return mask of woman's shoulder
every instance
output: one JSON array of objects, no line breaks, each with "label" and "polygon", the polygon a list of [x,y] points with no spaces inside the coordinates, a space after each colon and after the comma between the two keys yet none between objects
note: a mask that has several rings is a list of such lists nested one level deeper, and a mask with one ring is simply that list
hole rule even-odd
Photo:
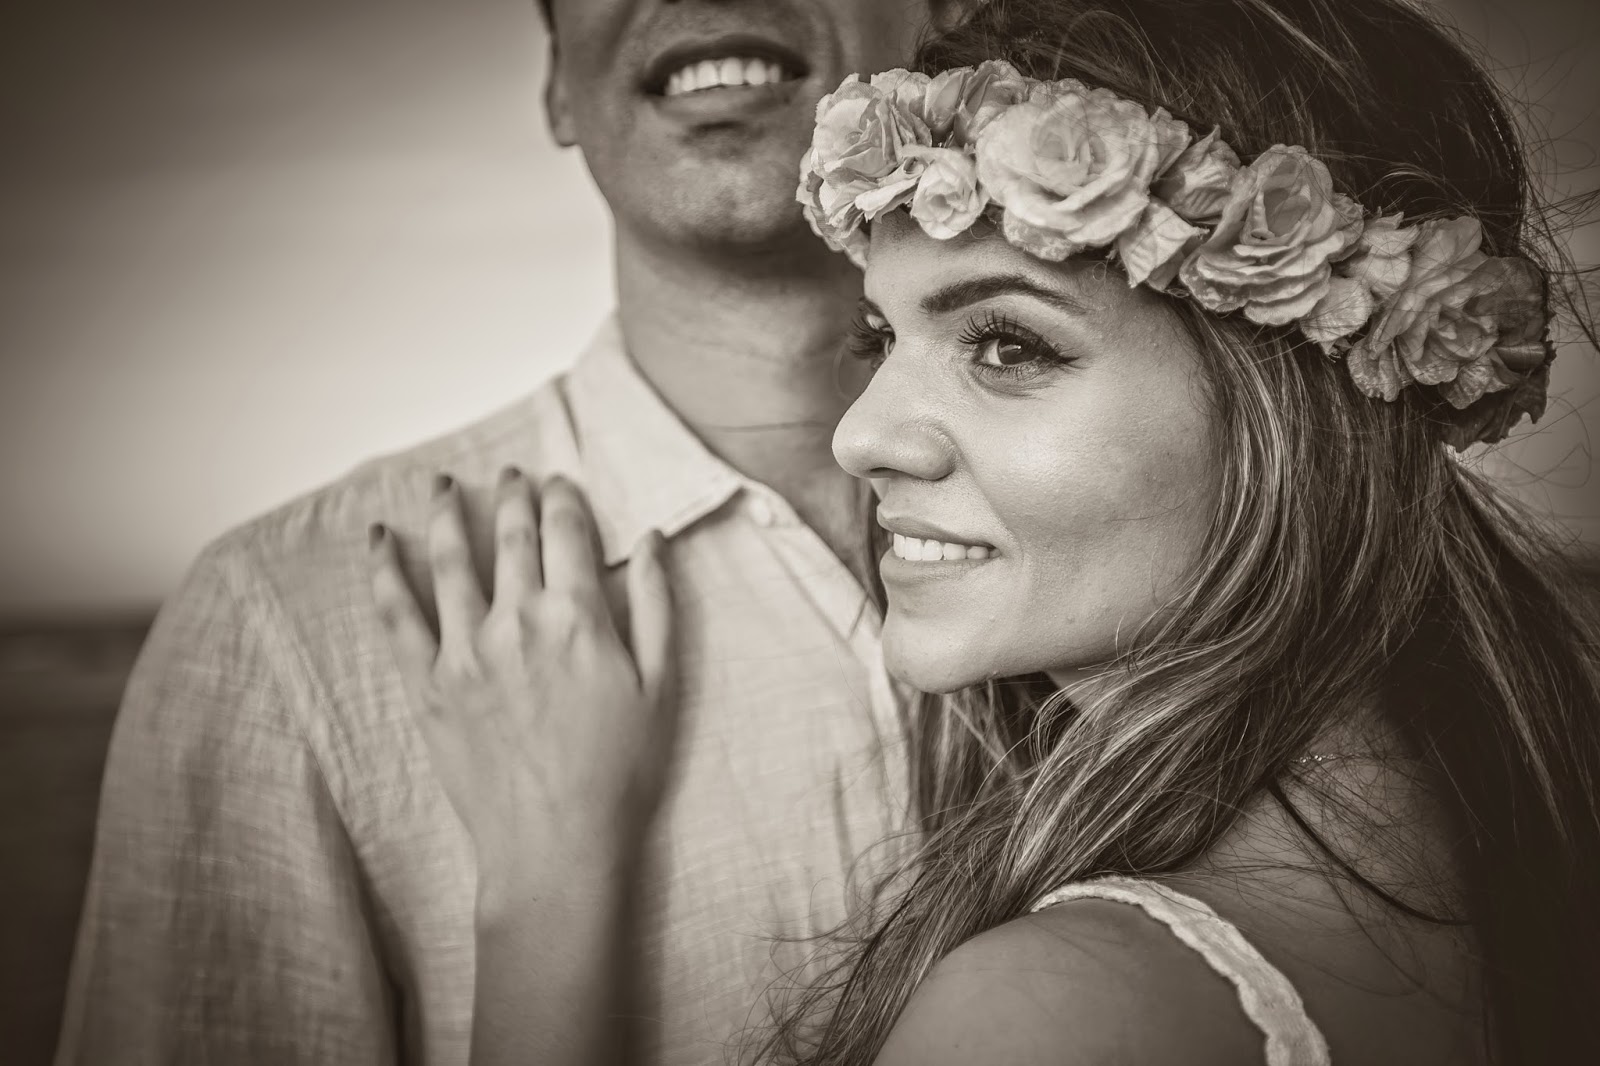
[{"label": "woman's shoulder", "polygon": [[1263,1061],[1263,1036],[1241,1010],[1237,991],[1199,952],[1175,936],[1171,927],[1142,908],[1111,898],[1074,898],[990,930],[964,943],[936,966],[912,998],[877,1062],[882,1066],[988,1061],[1079,1066],[1129,1062],[1198,1065]]}]

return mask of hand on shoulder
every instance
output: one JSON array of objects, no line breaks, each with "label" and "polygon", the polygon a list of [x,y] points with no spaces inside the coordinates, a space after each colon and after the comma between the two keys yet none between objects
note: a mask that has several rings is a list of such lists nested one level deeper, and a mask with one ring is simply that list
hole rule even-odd
[{"label": "hand on shoulder", "polygon": [[394,537],[379,525],[373,533],[373,591],[404,685],[438,777],[478,852],[480,917],[495,914],[518,898],[527,864],[552,862],[552,848],[566,861],[583,861],[608,870],[628,866],[664,793],[676,733],[670,593],[659,535],[648,535],[636,551],[628,572],[629,626],[624,637],[602,591],[593,517],[577,486],[554,477],[537,494],[520,472],[509,468],[496,488],[493,594],[486,598],[474,572],[459,488],[442,476],[428,527],[429,568],[438,608],[438,635],[434,634],[402,572]]},{"label": "hand on shoulder", "polygon": [[1226,1066],[1263,1061],[1263,1037],[1244,1015],[1232,987],[1166,927],[1135,907],[1106,900],[1083,898],[1005,923],[968,941],[941,961],[918,988],[876,1061],[877,1066],[954,1066],[976,1062],[1002,1062],[1019,1066],[1109,1066],[1134,1062],[1145,1066]]}]

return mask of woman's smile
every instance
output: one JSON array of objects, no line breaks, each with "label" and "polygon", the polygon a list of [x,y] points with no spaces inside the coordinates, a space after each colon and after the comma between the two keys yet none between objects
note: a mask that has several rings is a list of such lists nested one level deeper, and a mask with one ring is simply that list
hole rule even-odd
[{"label": "woman's smile", "polygon": [[897,533],[893,538],[891,553],[897,558],[910,562],[926,562],[978,560],[988,560],[993,553],[989,546],[925,538],[908,537]]},{"label": "woman's smile", "polygon": [[893,535],[892,545],[885,557],[912,563],[979,561],[986,560],[998,554],[993,544],[975,535],[956,532],[911,516],[888,514],[880,508],[876,516],[880,527]]}]

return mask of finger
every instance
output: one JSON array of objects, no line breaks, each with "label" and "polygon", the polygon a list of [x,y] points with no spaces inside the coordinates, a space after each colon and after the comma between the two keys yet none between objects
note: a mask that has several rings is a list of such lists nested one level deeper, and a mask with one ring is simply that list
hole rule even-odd
[{"label": "finger", "polygon": [[438,644],[406,579],[401,565],[395,536],[383,525],[374,523],[369,532],[372,592],[381,623],[408,693],[414,702],[424,695],[438,652]]},{"label": "finger", "polygon": [[633,555],[627,570],[627,590],[629,605],[630,642],[642,689],[651,700],[672,698],[675,661],[672,591],[665,561],[665,543],[660,533],[653,530],[643,538]]},{"label": "finger", "polygon": [[549,591],[564,591],[584,599],[601,598],[596,547],[597,534],[591,510],[577,486],[567,479],[557,476],[547,480],[540,494],[540,533],[544,586]]},{"label": "finger", "polygon": [[496,492],[494,585],[493,603],[503,608],[511,607],[542,586],[538,520],[532,486],[517,467],[507,467],[502,473]]},{"label": "finger", "polygon": [[442,648],[465,647],[473,642],[487,609],[483,594],[472,566],[472,557],[459,487],[449,475],[441,474],[435,478],[433,507],[428,530],[429,559],[434,584]]}]

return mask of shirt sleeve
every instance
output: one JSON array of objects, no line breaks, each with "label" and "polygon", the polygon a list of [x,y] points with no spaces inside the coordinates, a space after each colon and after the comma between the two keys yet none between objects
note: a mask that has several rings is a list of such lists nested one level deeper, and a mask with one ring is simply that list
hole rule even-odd
[{"label": "shirt sleeve", "polygon": [[114,727],[101,794],[95,846],[56,1060],[58,1065],[220,1063],[236,1064],[391,1063],[398,1059],[394,996],[384,972],[351,847],[318,764],[280,682],[283,635],[269,633],[228,578],[239,560],[215,549],[203,556],[159,616],[130,680]]}]

